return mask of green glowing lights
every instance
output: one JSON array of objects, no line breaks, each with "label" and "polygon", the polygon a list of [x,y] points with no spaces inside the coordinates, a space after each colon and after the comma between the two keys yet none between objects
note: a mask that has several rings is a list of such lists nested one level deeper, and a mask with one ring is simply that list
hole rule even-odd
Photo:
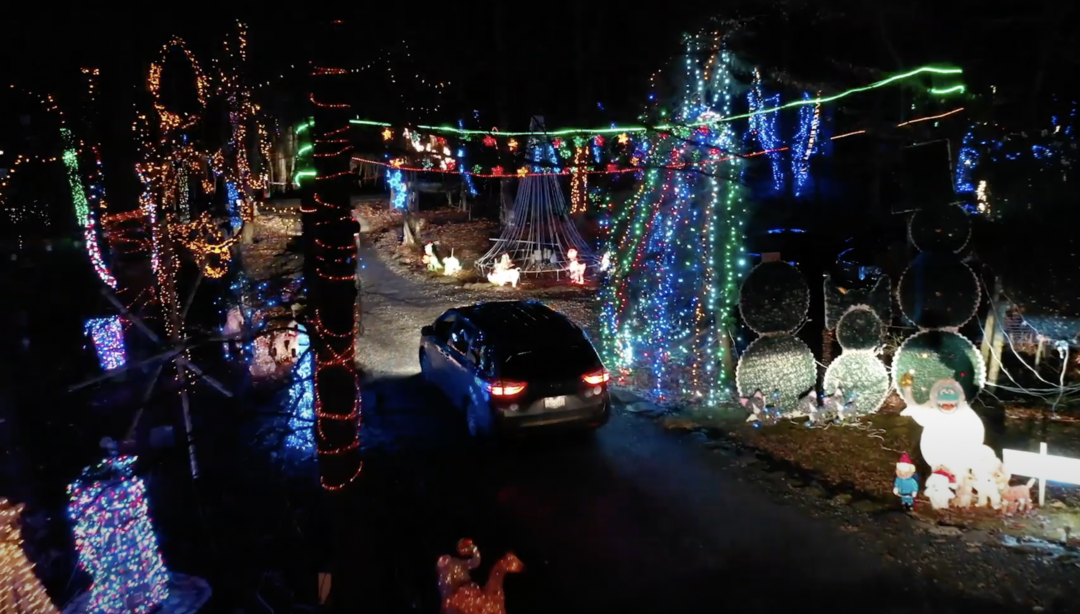
[{"label": "green glowing lights", "polygon": [[[794,101],[774,107],[758,109],[753,112],[692,123],[686,126],[692,127],[709,126],[747,118],[760,114],[764,114],[805,105],[814,105],[835,101],[851,95],[875,89],[927,73],[945,75],[962,74],[963,70],[959,68],[945,68],[926,66],[879,81],[866,86],[856,88],[831,96]],[[471,130],[447,126],[417,125],[416,129],[457,134],[463,136],[497,134],[501,136],[526,136],[557,137],[578,134],[608,134],[671,130],[676,127],[673,123],[653,126],[628,126],[590,129],[572,128],[543,132],[507,132],[491,130]],[[389,123],[370,120],[352,119],[351,124],[385,127],[392,127]],[[963,84],[942,90],[932,89],[930,93],[937,94],[963,93],[964,88]],[[298,134],[310,125],[304,125],[296,130]]]},{"label": "green glowing lights", "polygon": [[931,94],[937,95],[960,94],[965,92],[965,85],[957,85],[952,87],[946,88],[932,88],[930,91]]}]

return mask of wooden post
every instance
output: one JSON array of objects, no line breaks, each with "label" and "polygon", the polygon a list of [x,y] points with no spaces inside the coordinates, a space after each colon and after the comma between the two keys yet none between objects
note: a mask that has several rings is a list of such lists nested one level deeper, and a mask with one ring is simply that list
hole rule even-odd
[{"label": "wooden post", "polygon": [[987,382],[991,385],[996,385],[1001,366],[1001,359],[1005,341],[1006,332],[1004,328],[1005,312],[1000,306],[1001,286],[1000,278],[995,278],[992,308],[995,318],[995,325],[992,331],[991,355],[988,367]]},{"label": "wooden post", "polygon": [[[1043,474],[1038,476],[1034,476],[1038,478],[1039,500],[1039,505],[1040,507],[1044,506],[1045,500],[1046,480]],[[1040,454],[1044,459],[1048,454],[1048,447],[1046,442],[1040,442]]]}]

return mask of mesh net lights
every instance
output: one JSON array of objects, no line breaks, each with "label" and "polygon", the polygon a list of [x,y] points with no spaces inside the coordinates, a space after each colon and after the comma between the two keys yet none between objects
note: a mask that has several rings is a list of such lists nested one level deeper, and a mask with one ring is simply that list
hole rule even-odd
[{"label": "mesh net lights", "polygon": [[476,262],[477,268],[485,275],[492,271],[504,254],[508,254],[511,260],[523,274],[532,275],[551,273],[558,275],[569,272],[570,260],[567,255],[568,250],[577,249],[577,260],[593,267],[598,263],[598,259],[581,235],[571,219],[557,177],[553,176],[532,176],[521,179],[513,207],[512,220],[488,252]]},{"label": "mesh net lights", "polygon": [[90,614],[148,614],[169,597],[169,575],[158,549],[157,539],[148,512],[145,482],[133,474],[134,456],[110,457],[84,470],[79,479],[69,486],[69,515],[75,524],[74,533],[80,567],[92,576],[93,582],[85,611]]},{"label": "mesh net lights", "polygon": [[6,498],[0,498],[0,614],[60,614],[33,572],[33,565],[28,559],[22,547],[23,542],[19,525],[19,519],[23,506],[11,504]]}]

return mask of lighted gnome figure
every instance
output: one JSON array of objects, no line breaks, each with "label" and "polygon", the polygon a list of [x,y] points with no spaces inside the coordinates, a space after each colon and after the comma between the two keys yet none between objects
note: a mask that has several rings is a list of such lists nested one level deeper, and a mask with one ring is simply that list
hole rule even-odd
[{"label": "lighted gnome figure", "polygon": [[958,485],[955,477],[947,471],[944,467],[938,466],[927,480],[924,493],[929,500],[933,509],[936,510],[947,509],[950,505],[950,501],[956,497],[956,492]]},{"label": "lighted gnome figure", "polygon": [[424,254],[422,257],[422,263],[426,266],[429,271],[436,271],[442,269],[443,265],[440,261],[438,257],[434,252],[434,247],[433,243],[429,242],[424,245]]},{"label": "lighted gnome figure", "polygon": [[567,253],[567,257],[569,261],[568,267],[570,276],[571,283],[579,285],[584,285],[584,275],[586,268],[586,263],[578,261],[578,251],[572,247]]},{"label": "lighted gnome figure", "polygon": [[516,289],[520,276],[520,269],[516,268],[509,255],[504,253],[496,263],[493,269],[487,276],[489,282],[497,286],[503,286],[509,284]]},{"label": "lighted gnome figure", "polygon": [[929,404],[918,404],[911,394],[912,375],[906,372],[900,379],[900,387],[906,406],[901,415],[910,417],[923,428],[920,441],[920,453],[931,467],[945,466],[956,475],[965,475],[975,467],[984,451],[985,428],[981,419],[966,401],[962,386],[953,379],[938,380],[931,388]]},{"label": "lighted gnome figure", "polygon": [[460,261],[453,255],[453,249],[451,255],[443,260],[444,275],[449,276],[455,276],[461,269]]},{"label": "lighted gnome figure", "polygon": [[896,496],[900,497],[903,507],[906,511],[910,511],[914,509],[915,499],[919,491],[919,485],[915,471],[915,467],[907,453],[903,453],[896,465],[896,475],[893,492]]}]

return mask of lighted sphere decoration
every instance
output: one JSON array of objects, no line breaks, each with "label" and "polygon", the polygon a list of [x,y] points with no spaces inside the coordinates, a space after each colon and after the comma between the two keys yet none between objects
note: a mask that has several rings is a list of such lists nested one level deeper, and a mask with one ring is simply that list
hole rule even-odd
[{"label": "lighted sphere decoration", "polygon": [[93,582],[85,612],[89,614],[148,614],[168,598],[169,573],[162,559],[147,507],[145,482],[133,474],[134,456],[109,457],[97,465],[85,469],[79,479],[68,487],[70,503],[68,512],[75,525],[74,534],[80,567],[92,576]]},{"label": "lighted sphere decoration", "polygon": [[[762,393],[767,403],[775,403],[780,414],[795,412],[801,398],[814,388],[817,380],[817,367],[811,350],[804,342],[792,335],[761,336],[749,345],[740,357],[736,371],[736,381],[740,396],[751,397],[757,390]],[[773,399],[773,392],[779,392],[779,399]]]},{"label": "lighted sphere decoration", "polygon": [[965,397],[969,402],[977,396],[986,380],[986,367],[980,352],[968,339],[955,332],[940,330],[928,330],[916,334],[906,340],[897,351],[893,359],[893,379],[900,394],[900,380],[906,375],[912,379],[911,394],[916,403],[929,403],[931,390],[938,381],[948,379],[955,380],[962,389]]},{"label": "lighted sphere decoration", "polygon": [[971,221],[967,213],[958,205],[950,205],[943,208],[918,211],[911,217],[908,226],[908,236],[914,246],[922,252],[949,253],[957,254],[964,250],[971,238]]},{"label": "lighted sphere decoration", "polygon": [[836,328],[841,317],[853,306],[862,305],[870,307],[879,317],[882,322],[892,322],[892,289],[890,276],[884,275],[880,276],[871,288],[845,288],[837,285],[827,274],[824,279],[823,292],[825,300],[825,324],[827,329],[832,330]]},{"label": "lighted sphere decoration", "polygon": [[923,252],[918,255],[905,271],[900,280],[897,291],[898,300],[904,317],[921,329],[957,329],[974,317],[979,305],[981,293],[979,281],[974,272],[955,255],[941,252]]},{"label": "lighted sphere decoration", "polygon": [[744,321],[760,338],[754,341],[740,357],[736,370],[736,386],[740,397],[750,397],[759,390],[780,415],[797,412],[800,399],[815,387],[817,376],[816,363],[809,347],[792,334],[804,321],[809,307],[809,288],[797,268],[780,260],[758,264],[749,274],[740,289],[739,309]]},{"label": "lighted sphere decoration", "polygon": [[781,261],[772,261],[759,264],[749,273],[740,290],[739,301],[739,310],[743,320],[749,328],[759,335],[794,332],[805,320],[810,301],[809,287],[799,270],[792,265]]},{"label": "lighted sphere decoration", "polygon": [[842,348],[846,351],[855,350],[874,350],[881,345],[884,334],[884,324],[881,319],[872,308],[866,305],[857,305],[850,308],[840,319],[837,326],[837,340]]},{"label": "lighted sphere decoration", "polygon": [[855,415],[864,415],[876,412],[883,404],[890,392],[890,377],[887,369],[877,356],[877,349],[883,341],[884,324],[873,309],[866,305],[857,305],[850,308],[839,320],[837,327],[837,338],[843,350],[842,354],[831,362],[824,375],[823,390],[826,396],[832,396],[838,388],[846,394],[855,394]]}]

